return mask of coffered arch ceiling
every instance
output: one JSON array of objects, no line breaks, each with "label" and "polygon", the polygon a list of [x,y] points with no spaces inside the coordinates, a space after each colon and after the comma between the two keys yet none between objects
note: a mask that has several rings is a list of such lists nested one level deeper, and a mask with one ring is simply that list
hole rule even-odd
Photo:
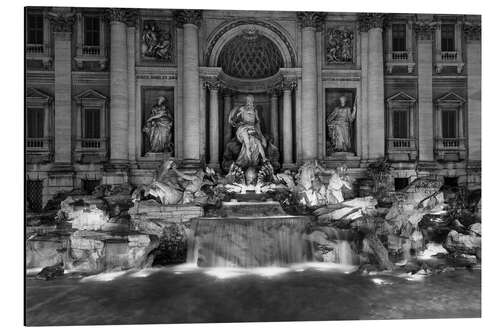
[{"label": "coffered arch ceiling", "polygon": [[217,66],[222,68],[223,72],[233,77],[247,79],[257,79],[269,77],[277,73],[284,65],[284,61],[278,48],[269,38],[260,34],[255,30],[248,30],[235,37],[224,45],[218,58]]},{"label": "coffered arch ceiling", "polygon": [[[268,63],[264,64],[260,62],[261,66],[268,67],[274,67],[278,62],[280,66],[287,68],[295,67],[297,63],[297,57],[295,47],[293,40],[286,30],[274,23],[263,21],[259,21],[252,19],[247,19],[243,20],[238,20],[225,23],[218,27],[208,38],[205,59],[207,66],[214,67],[218,67],[224,63],[223,59],[220,57],[223,52],[227,55],[232,48],[240,57],[247,51],[247,55],[261,52],[261,56],[264,54],[272,55],[273,59]],[[245,46],[246,51],[236,52],[235,45],[253,44],[254,42],[260,51],[253,51],[249,49],[250,45]],[[255,41],[248,41],[248,35],[256,35]],[[259,70],[247,70],[256,75],[265,69]],[[280,57],[275,56],[279,53]]]}]

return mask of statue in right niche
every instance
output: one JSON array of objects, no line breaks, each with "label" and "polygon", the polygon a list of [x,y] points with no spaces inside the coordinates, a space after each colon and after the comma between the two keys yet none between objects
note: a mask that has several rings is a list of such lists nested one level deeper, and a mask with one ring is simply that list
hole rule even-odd
[{"label": "statue in right niche", "polygon": [[356,117],[357,108],[356,107],[356,100],[354,100],[352,108],[347,105],[347,99],[344,95],[339,98],[339,105],[334,108],[327,117],[327,123],[330,140],[331,149],[330,150],[334,152],[351,152],[353,147],[352,136],[352,129],[353,123]]},{"label": "statue in right niche", "polygon": [[167,106],[167,99],[163,96],[158,97],[157,102],[152,108],[151,113],[145,123],[143,130],[149,140],[150,148],[150,152],[158,153],[161,152],[173,152],[173,147],[172,136],[173,118],[171,113]]}]

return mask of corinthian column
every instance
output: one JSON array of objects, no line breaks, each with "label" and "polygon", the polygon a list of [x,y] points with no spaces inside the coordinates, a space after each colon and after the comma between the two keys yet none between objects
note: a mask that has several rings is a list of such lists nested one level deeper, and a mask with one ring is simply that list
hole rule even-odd
[{"label": "corinthian column", "polygon": [[210,108],[209,121],[210,125],[209,134],[209,145],[210,147],[209,166],[213,168],[218,168],[219,164],[219,111],[218,94],[220,87],[220,82],[214,80],[205,82],[205,87],[209,88],[210,94]]},{"label": "corinthian column", "polygon": [[135,48],[137,16],[135,12],[132,11],[127,22],[127,64],[128,86],[128,158],[130,162],[135,161],[136,157],[136,95],[135,88],[136,90],[135,69]]},{"label": "corinthian column", "polygon": [[128,16],[127,10],[118,8],[112,8],[107,10],[111,33],[110,40],[110,159],[112,164],[125,164],[128,159],[128,112],[128,87],[127,74],[128,70],[127,65],[127,28],[126,23]]},{"label": "corinthian column", "polygon": [[481,27],[480,22],[467,22],[464,26],[464,31],[466,39],[466,48],[467,60],[466,64],[467,72],[467,91],[468,143],[468,156],[469,162],[474,161],[481,161]]},{"label": "corinthian column", "polygon": [[414,27],[417,38],[417,56],[418,62],[417,66],[418,72],[418,143],[419,149],[418,155],[420,161],[432,161],[434,158],[434,133],[433,128],[434,124],[433,117],[432,84],[432,76],[433,72],[432,65],[432,38],[434,31],[434,27],[430,21],[419,21],[415,23]]},{"label": "corinthian column", "polygon": [[291,95],[292,91],[296,86],[296,82],[289,80],[284,80],[282,84],[283,94],[283,159],[283,165],[285,168],[289,166],[293,163],[293,137],[292,114],[292,97]]},{"label": "corinthian column", "polygon": [[372,14],[361,14],[359,18],[361,31],[368,31],[368,68],[367,79],[368,83],[367,88],[368,98],[368,123],[369,127],[368,132],[368,156],[370,160],[384,156],[385,130],[384,103],[384,79],[383,56],[383,42],[382,38],[383,14],[374,13]]},{"label": "corinthian column", "polygon": [[311,12],[299,12],[298,17],[302,30],[302,96],[301,103],[302,117],[301,122],[303,160],[310,160],[318,158],[318,126],[317,115],[318,111],[317,102],[318,95],[317,90],[317,67],[316,44],[316,28],[320,26],[325,16],[325,13]]},{"label": "corinthian column", "polygon": [[56,123],[54,137],[54,160],[56,164],[63,165],[71,165],[71,63],[72,59],[71,54],[71,42],[72,28],[74,21],[74,17],[71,12],[65,9],[60,9],[59,11],[51,13],[49,17],[54,30],[54,87],[55,91],[54,96],[54,115]]},{"label": "corinthian column", "polygon": [[198,164],[200,160],[200,139],[199,141],[200,125],[199,111],[200,103],[200,93],[198,53],[198,30],[202,16],[201,11],[197,10],[178,10],[176,13],[176,20],[183,28],[183,53],[182,51],[183,62],[182,68],[183,74],[183,82],[182,86],[183,92],[183,113],[182,130],[183,159],[186,164]]}]

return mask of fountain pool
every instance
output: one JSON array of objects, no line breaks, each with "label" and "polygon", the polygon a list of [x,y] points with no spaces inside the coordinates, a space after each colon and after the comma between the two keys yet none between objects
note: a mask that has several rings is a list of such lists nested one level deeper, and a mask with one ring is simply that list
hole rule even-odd
[{"label": "fountain pool", "polygon": [[26,324],[31,325],[69,325],[181,323],[268,321],[384,319],[481,317],[481,270],[459,270],[413,279],[409,276],[381,275],[362,275],[352,271],[352,266],[328,264],[302,264],[285,267],[275,267],[244,269],[240,268],[199,268],[192,265],[184,265],[135,271],[105,273],[87,277],[70,277],[49,281],[42,281],[27,277],[26,286]]}]

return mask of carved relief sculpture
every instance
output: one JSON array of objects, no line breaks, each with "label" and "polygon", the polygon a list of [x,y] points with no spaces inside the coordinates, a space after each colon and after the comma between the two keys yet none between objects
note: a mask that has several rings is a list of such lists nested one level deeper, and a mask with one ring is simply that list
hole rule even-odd
[{"label": "carved relief sculpture", "polygon": [[352,140],[351,138],[352,124],[356,116],[356,99],[353,103],[353,108],[346,105],[347,97],[342,95],[339,99],[340,104],[333,109],[327,117],[327,122],[330,144],[329,150],[336,152],[347,152],[352,151]]},{"label": "carved relief sculpture", "polygon": [[331,28],[327,30],[326,37],[326,60],[327,64],[348,63],[353,62],[353,57],[354,33],[349,30],[338,28]]},{"label": "carved relief sculpture", "polygon": [[159,24],[155,21],[149,20],[151,21],[144,21],[142,33],[142,55],[145,57],[155,58],[170,63],[174,63],[174,46],[172,33],[165,28],[161,28]]},{"label": "carved relief sculpture", "polygon": [[172,135],[173,118],[170,111],[167,107],[167,99],[163,96],[159,96],[156,104],[152,108],[150,117],[146,120],[146,124],[142,131],[146,134],[149,141],[151,152],[173,152]]}]

